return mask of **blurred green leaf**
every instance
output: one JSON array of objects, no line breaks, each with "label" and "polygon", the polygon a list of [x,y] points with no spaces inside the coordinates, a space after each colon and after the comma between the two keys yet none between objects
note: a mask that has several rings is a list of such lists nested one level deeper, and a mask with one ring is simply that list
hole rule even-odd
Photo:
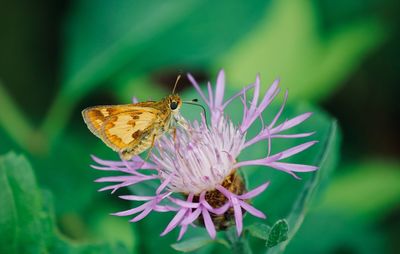
[{"label": "blurred green leaf", "polygon": [[171,245],[171,247],[178,251],[185,252],[189,252],[194,251],[207,245],[213,243],[217,242],[226,245],[228,245],[225,241],[220,239],[214,240],[209,237],[205,236],[207,237],[195,237],[188,240],[177,243]]},{"label": "blurred green leaf", "polygon": [[0,194],[1,207],[0,212],[0,236],[0,253],[44,253],[46,247],[42,230],[42,225],[40,220],[41,214],[40,208],[41,208],[40,198],[31,166],[29,164],[26,159],[13,153],[9,153],[0,157],[0,184],[2,187]]},{"label": "blurred green leaf", "polygon": [[323,137],[320,141],[320,151],[314,164],[319,166],[319,170],[313,173],[311,177],[306,181],[304,183],[304,187],[299,193],[287,218],[287,220],[289,227],[289,231],[288,236],[289,240],[269,250],[268,253],[282,253],[301,225],[307,212],[313,198],[322,182],[320,181],[325,181],[331,174],[337,162],[339,156],[338,151],[339,139],[337,131],[337,124],[333,120],[330,125],[328,135]]},{"label": "blurred green leaf", "polygon": [[42,193],[36,183],[32,168],[27,160],[22,156],[18,156],[14,153],[9,153],[0,157],[0,183],[3,189],[0,193],[1,208],[0,211],[0,233],[2,236],[0,240],[0,253],[30,253],[34,254],[45,253],[66,253],[70,254],[93,253],[128,253],[126,247],[120,244],[111,245],[107,243],[95,244],[91,243],[73,244],[63,237],[57,230],[55,226],[51,195],[47,192]]},{"label": "blurred green leaf", "polygon": [[271,229],[268,225],[261,223],[253,223],[253,224],[246,228],[252,236],[259,238],[263,240],[267,240]]},{"label": "blurred green leaf", "polygon": [[[44,132],[48,135],[51,141],[56,139],[68,121],[72,109],[78,100],[97,86],[107,84],[115,89],[115,85],[135,80],[150,72],[163,68],[181,69],[183,68],[203,66],[214,60],[216,56],[232,45],[256,23],[261,17],[266,1],[257,1],[257,4],[243,4],[239,1],[234,2],[226,0],[217,2],[209,0],[205,1],[160,1],[107,1],[100,4],[96,1],[90,0],[81,0],[72,5],[65,29],[65,44],[62,84],[62,89],[51,108],[42,127]],[[103,82],[114,78],[115,82]]]},{"label": "blurred green leaf", "polygon": [[346,214],[340,213],[334,210],[328,211],[317,210],[310,209],[309,213],[305,219],[303,224],[299,230],[290,242],[285,250],[285,254],[309,253],[309,254],[332,253],[361,253],[365,254],[386,253],[390,253],[391,246],[389,245],[381,227],[376,225],[363,223],[361,220],[347,216]]},{"label": "blurred green leaf", "polygon": [[288,239],[288,224],[286,220],[278,220],[272,227],[268,236],[266,243],[266,247],[270,248],[275,246]]},{"label": "blurred green leaf", "polygon": [[[73,7],[66,25],[66,42],[64,78],[64,85],[67,90],[74,91],[81,93],[90,89],[101,81],[130,64],[134,66],[133,70],[139,73],[145,69],[168,65],[173,66],[184,63],[209,62],[211,56],[230,45],[260,18],[265,1],[260,1],[256,4],[247,5],[230,1],[220,1],[216,3],[212,1],[170,1],[166,3],[162,1],[128,1],[106,2],[99,4],[95,1],[77,1]],[[218,22],[204,22],[208,17],[218,17]],[[214,34],[211,41],[209,37],[210,33]],[[230,15],[235,9],[235,16]],[[111,8],[113,12],[109,12]]]},{"label": "blurred green leaf", "polygon": [[19,108],[5,89],[0,79],[0,126],[5,132],[9,136],[13,139],[13,141],[23,148],[30,151],[41,148],[35,144],[37,143],[28,141],[36,137],[33,127],[24,114]]},{"label": "blurred green leaf", "polygon": [[365,17],[357,21],[346,23],[329,34],[323,36],[319,30],[320,26],[315,5],[312,1],[283,0],[281,1],[273,1],[271,7],[266,10],[263,19],[251,33],[221,58],[217,62],[214,70],[223,66],[227,73],[231,73],[231,79],[237,87],[241,88],[243,84],[254,81],[254,72],[259,72],[265,81],[281,77],[293,96],[300,99],[311,99],[318,102],[330,94],[341,82],[359,66],[364,58],[384,42],[387,37],[388,33],[383,23],[373,17]]},{"label": "blurred green leaf", "polygon": [[400,198],[400,164],[397,162],[374,160],[369,160],[355,164],[349,164],[344,166],[334,180],[330,185],[322,199],[315,208],[316,212],[333,211],[361,220],[372,222],[377,222],[394,207],[399,204]]}]

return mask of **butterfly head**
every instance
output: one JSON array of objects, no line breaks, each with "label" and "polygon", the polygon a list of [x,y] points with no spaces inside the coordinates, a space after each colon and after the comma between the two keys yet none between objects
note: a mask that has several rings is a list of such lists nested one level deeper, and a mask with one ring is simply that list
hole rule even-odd
[{"label": "butterfly head", "polygon": [[169,107],[169,109],[173,112],[179,112],[179,110],[182,104],[182,101],[179,95],[175,94],[174,94],[167,96],[167,100]]}]

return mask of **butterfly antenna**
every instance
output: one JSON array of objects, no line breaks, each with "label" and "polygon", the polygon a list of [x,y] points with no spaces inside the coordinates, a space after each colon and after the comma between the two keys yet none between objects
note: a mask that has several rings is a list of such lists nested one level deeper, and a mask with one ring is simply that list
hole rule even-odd
[{"label": "butterfly antenna", "polygon": [[197,104],[198,100],[196,99],[191,100],[193,101],[182,101],[182,103],[193,105],[201,107],[203,111],[205,120],[206,121],[206,125],[208,125],[207,116],[206,110],[204,106],[198,103]]},{"label": "butterfly antenna", "polygon": [[180,81],[181,75],[178,75],[175,82],[173,89],[172,94],[175,94],[175,90],[177,86],[179,79]]}]

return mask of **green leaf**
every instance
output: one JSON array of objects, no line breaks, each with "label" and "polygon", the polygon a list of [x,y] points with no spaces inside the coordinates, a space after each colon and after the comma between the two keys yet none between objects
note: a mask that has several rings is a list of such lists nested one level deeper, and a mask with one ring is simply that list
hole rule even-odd
[{"label": "green leaf", "polygon": [[126,247],[120,244],[96,243],[83,243],[77,244],[71,242],[59,233],[55,225],[51,194],[48,192],[42,192],[37,185],[32,168],[27,160],[22,156],[18,156],[11,152],[0,157],[0,184],[2,187],[0,194],[0,200],[1,204],[0,215],[0,253],[14,254],[12,253],[28,253],[36,254],[49,253],[66,253],[70,254],[91,253],[95,254],[100,253],[128,253]]},{"label": "green leaf", "polygon": [[252,236],[259,238],[263,240],[267,240],[271,229],[270,226],[267,225],[262,223],[255,223],[246,228]]},{"label": "green leaf", "polygon": [[41,206],[40,199],[32,169],[26,159],[13,153],[9,153],[0,157],[0,186],[2,186],[2,190],[0,193],[1,210],[0,208],[0,237],[0,253],[43,253],[45,248],[43,240],[43,235],[40,218],[41,217],[40,210]]},{"label": "green leaf", "polygon": [[197,250],[198,249],[214,242],[216,241],[212,239],[209,237],[196,237],[188,240],[177,243],[171,245],[171,247],[178,251],[184,252],[188,252]]},{"label": "green leaf", "polygon": [[323,212],[334,210],[350,217],[369,222],[378,222],[389,213],[391,209],[397,205],[400,199],[400,163],[389,161],[383,161],[376,159],[370,159],[365,161],[343,165],[340,172],[329,186],[322,200],[315,208],[316,211]]},{"label": "green leaf", "polygon": [[319,13],[315,10],[317,5],[311,1],[299,1],[283,0],[281,1],[272,1],[270,7],[265,10],[264,17],[254,29],[228,52],[217,61],[214,70],[223,67],[227,72],[232,74],[232,78],[235,82],[236,87],[241,88],[242,84],[253,82],[255,72],[260,73],[263,78],[269,80],[282,77],[292,96],[302,100],[309,99],[320,101],[331,93],[339,85],[361,64],[363,59],[385,42],[390,32],[381,21],[371,15],[359,20],[344,23],[341,27],[325,35],[320,32],[321,23],[318,18]]},{"label": "green leaf", "polygon": [[336,165],[338,158],[338,148],[340,138],[338,137],[337,130],[337,124],[333,121],[330,126],[328,134],[321,141],[322,147],[320,147],[320,152],[316,159],[317,162],[315,164],[319,166],[319,170],[312,174],[312,176],[305,182],[302,190],[298,195],[287,218],[287,221],[289,228],[288,236],[289,240],[277,246],[270,249],[267,253],[282,253],[301,225],[307,212],[308,208],[310,205],[313,197],[322,183],[328,179]]},{"label": "green leaf", "polygon": [[[135,81],[161,69],[171,69],[175,70],[208,65],[214,60],[216,56],[231,46],[256,23],[262,15],[263,7],[267,5],[267,1],[258,1],[251,4],[245,4],[239,1],[233,4],[230,0],[216,1],[183,1],[175,0],[166,2],[161,0],[153,1],[105,1],[101,2],[88,0],[75,2],[66,21],[64,46],[64,60],[62,74],[62,89],[56,98],[43,124],[42,129],[51,142],[57,138],[65,127],[75,105],[84,95],[101,85],[108,85],[114,90],[122,86],[129,86],[133,83],[138,84],[134,90],[142,90],[143,84]],[[217,22],[204,22],[215,18],[219,17]],[[151,85],[153,89],[157,88],[153,81]]]},{"label": "green leaf", "polygon": [[4,87],[0,79],[0,126],[8,136],[12,138],[14,142],[25,149],[30,150],[37,150],[38,148],[32,140],[32,137],[35,137],[34,128],[28,120],[26,116],[21,110],[16,103],[11,97]]},{"label": "green leaf", "polygon": [[[250,28],[255,24],[262,15],[262,7],[266,5],[265,1],[260,1],[256,4],[250,5],[228,1],[173,1],[165,2],[160,0],[154,1],[111,1],[99,3],[95,1],[85,0],[72,6],[71,13],[67,20],[66,32],[64,82],[65,89],[81,93],[90,90],[112,75],[129,65],[134,68],[126,68],[128,72],[140,73],[163,66],[179,66],[185,63],[193,65],[208,61],[222,50],[232,44]],[[204,22],[205,17],[218,17],[218,22]],[[235,10],[235,16],[230,14]],[[212,40],[208,37],[213,34]]]},{"label": "green leaf", "polygon": [[266,243],[266,247],[270,248],[275,246],[282,242],[287,240],[288,238],[288,225],[286,221],[287,220],[278,220],[272,227],[268,236]]}]

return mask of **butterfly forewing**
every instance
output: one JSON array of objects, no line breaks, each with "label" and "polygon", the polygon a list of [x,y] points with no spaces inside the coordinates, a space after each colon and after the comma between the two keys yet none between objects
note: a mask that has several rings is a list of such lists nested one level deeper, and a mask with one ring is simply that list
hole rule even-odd
[{"label": "butterfly forewing", "polygon": [[91,107],[83,111],[83,116],[86,123],[91,131],[105,142],[111,148],[116,151],[121,151],[128,147],[134,146],[137,141],[143,138],[143,134],[150,128],[152,127],[159,118],[160,111],[154,108],[146,107],[140,107],[133,104],[126,105],[104,106]]},{"label": "butterfly forewing", "polygon": [[166,97],[159,101],[149,101],[132,104],[108,106],[97,106],[88,108],[82,111],[84,120],[91,132],[101,139],[108,146],[119,153],[123,159],[128,160],[153,146],[155,141],[164,133],[174,128],[171,123],[172,119],[176,120],[179,116],[179,109],[182,102],[180,98],[177,94],[173,94]]}]

